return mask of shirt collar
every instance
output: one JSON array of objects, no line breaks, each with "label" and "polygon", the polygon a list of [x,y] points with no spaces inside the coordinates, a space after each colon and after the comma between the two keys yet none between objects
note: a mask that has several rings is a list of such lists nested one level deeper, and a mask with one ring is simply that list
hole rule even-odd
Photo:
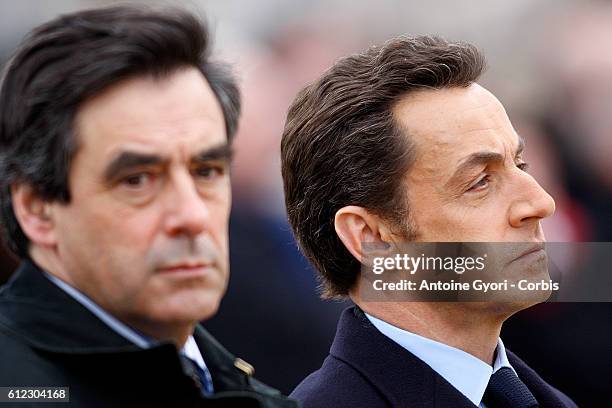
[{"label": "shirt collar", "polygon": [[206,365],[195,340],[192,335],[191,337],[190,335],[181,351],[181,353],[195,362],[201,369],[205,369]]},{"label": "shirt collar", "polygon": [[[146,349],[150,348],[158,344],[157,341],[128,326],[108,313],[87,296],[72,286],[55,276],[45,271],[44,276],[66,293],[77,301],[107,325],[115,332],[141,348]],[[180,352],[195,362],[201,369],[206,370],[206,365],[193,336],[189,336],[186,343]]]},{"label": "shirt collar", "polygon": [[383,321],[377,318],[365,313],[370,322],[383,334],[423,361],[477,406],[480,404],[490,378],[492,374],[503,367],[509,367],[514,371],[508,360],[503,342],[498,337],[497,351],[493,367],[472,355],[464,351],[404,330]]}]

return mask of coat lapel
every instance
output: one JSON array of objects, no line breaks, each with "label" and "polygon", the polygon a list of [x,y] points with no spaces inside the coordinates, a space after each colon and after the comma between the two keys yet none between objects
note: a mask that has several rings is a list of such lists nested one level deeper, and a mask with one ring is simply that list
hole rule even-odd
[{"label": "coat lapel", "polygon": [[336,336],[330,351],[331,355],[343,361],[358,371],[374,385],[387,400],[390,406],[397,407],[440,407],[475,408],[471,402],[425,363],[378,331],[358,308],[354,307],[344,311],[339,322]]},{"label": "coat lapel", "polygon": [[519,377],[525,384],[532,393],[538,402],[541,408],[545,408],[549,407],[553,408],[570,407],[576,406],[563,398],[564,396],[557,390],[544,381],[535,371],[528,366],[519,358],[511,352],[507,351],[509,362],[516,371]]},{"label": "coat lapel", "polygon": [[65,353],[84,353],[116,351],[135,351],[140,349],[115,332],[88,310],[46,278],[41,270],[28,261],[24,261],[0,293],[0,323],[33,347],[44,350]]}]

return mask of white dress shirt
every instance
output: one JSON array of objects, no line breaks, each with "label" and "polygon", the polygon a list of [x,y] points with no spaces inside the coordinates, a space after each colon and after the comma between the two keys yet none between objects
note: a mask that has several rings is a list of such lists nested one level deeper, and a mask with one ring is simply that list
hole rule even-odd
[{"label": "white dress shirt", "polygon": [[404,330],[392,325],[366,313],[367,318],[380,332],[423,361],[478,407],[487,408],[481,401],[492,374],[503,367],[509,367],[514,371],[508,360],[502,340],[498,337],[497,352],[493,366],[464,351]]}]

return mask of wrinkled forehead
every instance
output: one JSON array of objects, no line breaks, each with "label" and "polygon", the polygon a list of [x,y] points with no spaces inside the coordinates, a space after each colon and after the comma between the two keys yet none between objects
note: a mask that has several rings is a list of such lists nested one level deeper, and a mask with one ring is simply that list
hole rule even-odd
[{"label": "wrinkled forehead", "polygon": [[422,169],[438,175],[450,173],[466,157],[474,153],[485,150],[513,157],[519,145],[519,138],[513,128],[503,107],[497,98],[486,89],[476,83],[464,88],[449,88],[437,90],[422,90],[402,98],[394,107],[394,117],[408,136],[416,151],[415,169]]}]

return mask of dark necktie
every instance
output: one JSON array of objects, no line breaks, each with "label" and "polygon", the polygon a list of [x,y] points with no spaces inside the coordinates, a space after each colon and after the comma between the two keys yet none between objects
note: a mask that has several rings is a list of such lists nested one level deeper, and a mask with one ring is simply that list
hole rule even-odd
[{"label": "dark necktie", "polygon": [[182,354],[179,353],[179,357],[181,361],[184,370],[187,375],[192,378],[196,385],[201,391],[203,395],[208,396],[212,395],[214,392],[213,388],[212,379],[209,372],[202,369],[196,362]]},{"label": "dark necktie", "polygon": [[503,367],[492,375],[490,379],[483,398],[483,401],[487,408],[536,408],[539,406],[537,401],[527,387],[518,377],[513,370],[507,367]]}]

